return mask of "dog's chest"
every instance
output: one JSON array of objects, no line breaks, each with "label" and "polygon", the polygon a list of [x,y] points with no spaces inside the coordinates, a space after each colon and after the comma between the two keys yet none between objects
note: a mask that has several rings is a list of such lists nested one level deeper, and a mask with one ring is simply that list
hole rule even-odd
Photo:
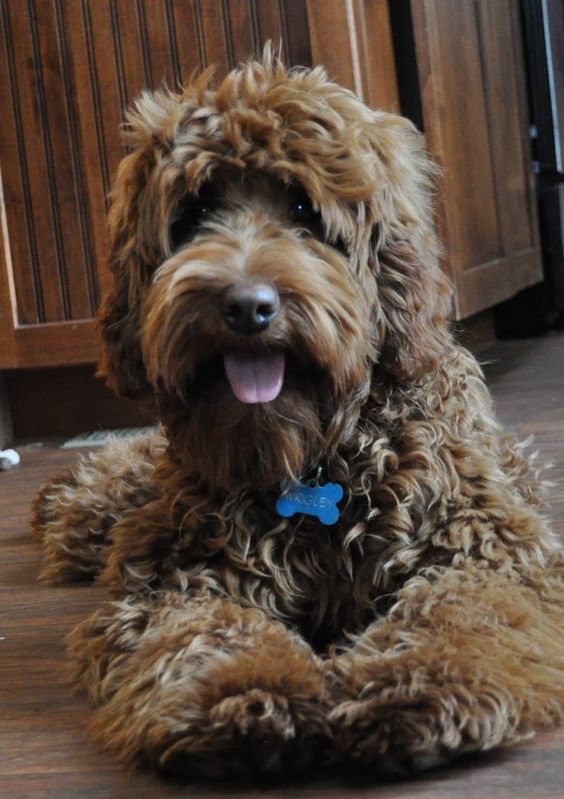
[{"label": "dog's chest", "polygon": [[365,522],[358,520],[360,513],[350,508],[334,525],[323,525],[315,516],[298,514],[289,519],[278,516],[273,504],[258,499],[203,527],[199,536],[185,548],[181,547],[178,553],[180,569],[194,575],[194,570],[213,574],[218,589],[247,604],[259,607],[287,622],[291,621],[312,634],[321,629],[338,632],[352,630],[366,623],[367,619],[377,611],[378,598],[389,589],[389,576],[383,567],[386,542],[370,533]]}]

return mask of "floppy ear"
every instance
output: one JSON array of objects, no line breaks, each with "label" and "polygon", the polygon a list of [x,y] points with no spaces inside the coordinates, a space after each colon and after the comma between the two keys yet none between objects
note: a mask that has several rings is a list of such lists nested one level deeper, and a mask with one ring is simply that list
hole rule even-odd
[{"label": "floppy ear", "polygon": [[442,270],[439,263],[440,249],[436,236],[433,203],[433,191],[437,169],[424,150],[421,134],[405,119],[391,114],[377,114],[378,120],[371,133],[372,145],[383,167],[383,183],[378,195],[376,212],[378,225],[372,236],[372,260],[377,279],[377,288],[381,334],[380,351],[380,367],[402,378],[417,378],[437,367],[450,350],[452,343],[448,322],[452,293],[450,282]]},{"label": "floppy ear", "polygon": [[[119,395],[134,397],[149,392],[140,341],[140,330],[143,299],[151,281],[153,272],[163,255],[160,231],[166,198],[155,188],[162,176],[163,153],[168,153],[173,145],[178,128],[191,102],[168,90],[144,91],[126,115],[126,127],[123,139],[132,150],[121,162],[112,191],[109,217],[110,249],[109,265],[112,275],[112,287],[103,300],[97,317],[104,345],[99,374],[106,377],[109,384]],[[209,71],[201,77],[201,90],[209,76]]]},{"label": "floppy ear", "polygon": [[101,331],[104,348],[98,374],[105,376],[109,385],[121,396],[133,397],[146,393],[149,387],[146,378],[139,338],[141,300],[150,277],[150,267],[143,255],[143,249],[139,237],[139,217],[143,203],[143,196],[150,172],[150,166],[147,155],[142,151],[134,151],[125,157],[119,167],[116,180],[112,191],[109,217],[110,251],[109,265],[112,275],[112,286],[104,298],[98,313],[98,324]]},{"label": "floppy ear", "polygon": [[159,256],[159,232],[153,229],[159,212],[151,203],[152,193],[147,189],[154,174],[155,150],[170,148],[182,111],[176,95],[165,91],[144,91],[127,114],[123,140],[132,150],[120,163],[110,198],[111,202],[108,220],[110,243],[109,265],[112,275],[112,287],[104,298],[98,314],[98,321],[104,345],[99,374],[106,376],[108,384],[120,395],[134,397],[149,391],[140,344],[140,316],[142,300]]},{"label": "floppy ear", "polygon": [[386,244],[379,255],[380,277],[378,290],[381,304],[383,339],[380,352],[380,364],[386,371],[403,379],[418,378],[437,368],[451,349],[452,343],[447,317],[451,302],[451,291],[449,282],[435,260],[427,260],[424,253],[416,250],[412,242],[398,240]]}]

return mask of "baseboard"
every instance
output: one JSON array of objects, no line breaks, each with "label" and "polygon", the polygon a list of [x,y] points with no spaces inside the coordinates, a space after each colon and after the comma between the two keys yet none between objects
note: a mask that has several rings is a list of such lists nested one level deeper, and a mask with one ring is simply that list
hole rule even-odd
[{"label": "baseboard", "polygon": [[5,382],[12,412],[13,436],[17,439],[42,438],[52,436],[70,436],[89,431],[149,425],[153,422],[152,414],[142,403],[121,399],[105,386],[104,382],[95,377],[95,366],[79,366],[31,370],[16,370],[5,373]]}]

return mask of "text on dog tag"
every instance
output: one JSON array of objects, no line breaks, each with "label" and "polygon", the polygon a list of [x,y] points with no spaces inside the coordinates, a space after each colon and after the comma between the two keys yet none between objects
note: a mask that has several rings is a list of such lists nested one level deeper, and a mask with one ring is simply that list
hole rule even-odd
[{"label": "text on dog tag", "polygon": [[279,498],[276,504],[276,510],[282,517],[290,517],[297,513],[316,516],[323,525],[332,525],[339,519],[340,513],[337,503],[343,498],[344,492],[341,485],[334,483],[326,483],[328,484],[311,486],[303,484],[293,486]]}]

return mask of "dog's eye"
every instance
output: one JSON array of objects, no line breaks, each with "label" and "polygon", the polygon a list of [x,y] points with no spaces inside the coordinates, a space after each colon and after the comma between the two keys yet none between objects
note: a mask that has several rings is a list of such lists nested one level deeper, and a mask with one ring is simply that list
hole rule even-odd
[{"label": "dog's eye", "polygon": [[319,213],[315,211],[309,198],[305,194],[301,194],[293,200],[290,210],[294,221],[298,223],[308,225],[319,220]]},{"label": "dog's eye", "polygon": [[217,202],[209,198],[197,197],[191,197],[181,203],[174,215],[169,231],[170,245],[174,251],[191,239],[199,226],[204,223],[214,212],[217,208]]}]

